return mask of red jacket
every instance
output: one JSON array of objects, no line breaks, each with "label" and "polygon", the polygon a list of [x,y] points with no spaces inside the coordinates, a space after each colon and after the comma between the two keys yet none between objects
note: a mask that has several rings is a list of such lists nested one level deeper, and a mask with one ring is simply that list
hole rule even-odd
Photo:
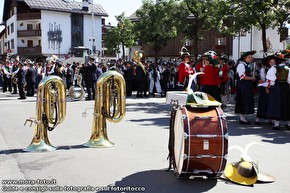
[{"label": "red jacket", "polygon": [[[204,71],[204,67],[202,63],[198,63],[198,65],[197,63],[195,67],[196,71],[197,72],[203,72]],[[197,77],[199,77],[199,82],[198,83],[201,88],[204,84],[204,80],[205,76],[204,78],[205,75],[203,74],[201,74]]]},{"label": "red jacket", "polygon": [[204,71],[205,74],[204,75],[205,79],[204,77],[204,85],[212,85],[212,86],[216,85],[220,85],[221,81],[219,75],[219,68],[217,67],[211,66],[213,65],[207,65],[209,66],[205,66]]},{"label": "red jacket", "polygon": [[179,83],[184,84],[185,77],[186,78],[190,76],[188,75],[194,74],[194,72],[191,66],[190,65],[183,62],[181,63],[180,63],[178,67],[179,75]]},{"label": "red jacket", "polygon": [[222,72],[223,72],[221,80],[221,82],[227,82],[229,79],[229,74],[228,76],[229,70],[229,66],[226,64],[224,64],[222,68]]}]

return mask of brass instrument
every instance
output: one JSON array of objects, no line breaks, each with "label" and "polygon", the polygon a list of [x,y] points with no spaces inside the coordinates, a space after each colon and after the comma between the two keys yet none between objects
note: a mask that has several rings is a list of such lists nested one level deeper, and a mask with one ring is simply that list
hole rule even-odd
[{"label": "brass instrument", "polygon": [[144,51],[142,50],[136,50],[133,55],[133,58],[137,63],[143,70],[146,75],[146,71],[144,66],[141,61],[143,60],[145,56],[144,55]]},{"label": "brass instrument", "polygon": [[11,78],[11,82],[15,84],[16,86],[18,83],[18,79],[16,75],[17,74],[12,73]]},{"label": "brass instrument", "polygon": [[65,117],[66,113],[66,100],[65,85],[63,81],[60,77],[52,75],[53,76],[48,76],[41,80],[39,84],[36,103],[36,115],[35,120],[31,119],[27,119],[24,125],[28,122],[31,122],[30,126],[35,122],[34,132],[34,136],[31,143],[27,148],[23,149],[24,151],[35,152],[44,152],[56,150],[56,147],[52,146],[49,141],[48,137],[47,130],[52,131],[58,124],[62,123]]},{"label": "brass instrument", "polygon": [[77,101],[82,99],[85,95],[85,91],[83,87],[82,86],[82,77],[78,72],[75,76],[75,78],[77,81],[77,85],[78,85],[80,89],[78,89],[74,86],[71,86],[69,90],[68,91],[68,96],[73,100]]},{"label": "brass instrument", "polygon": [[114,145],[112,142],[110,142],[107,136],[106,119],[112,122],[118,122],[124,117],[125,113],[125,105],[126,101],[125,94],[126,87],[124,78],[121,74],[115,71],[107,71],[100,76],[96,84],[96,90],[95,88],[96,96],[94,106],[94,116],[93,120],[92,133],[90,138],[88,142],[87,142],[82,146],[91,147],[110,147]]}]

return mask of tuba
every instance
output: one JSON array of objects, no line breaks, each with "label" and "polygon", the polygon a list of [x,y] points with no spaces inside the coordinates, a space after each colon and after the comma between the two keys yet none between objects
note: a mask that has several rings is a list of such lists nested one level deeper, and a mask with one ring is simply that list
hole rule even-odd
[{"label": "tuba", "polygon": [[75,80],[77,81],[77,85],[80,87],[78,88],[74,86],[70,86],[72,87],[68,90],[68,95],[72,100],[77,101],[81,100],[84,96],[85,95],[85,91],[83,87],[82,86],[82,75],[81,77],[80,73],[76,73],[75,76]]},{"label": "tuba", "polygon": [[41,80],[39,84],[36,103],[36,115],[35,119],[30,118],[26,120],[24,126],[27,122],[31,122],[30,127],[34,121],[35,125],[34,130],[34,135],[31,144],[27,148],[23,149],[24,151],[35,152],[44,152],[56,150],[56,147],[52,146],[49,141],[48,137],[47,130],[52,131],[58,124],[62,123],[65,117],[66,113],[66,98],[65,85],[63,81],[60,77],[52,75],[53,76],[48,76]]},{"label": "tuba", "polygon": [[92,133],[90,139],[82,146],[91,147],[110,147],[114,145],[108,138],[107,133],[106,123],[106,119],[112,122],[118,122],[124,117],[125,113],[125,105],[126,101],[125,94],[125,81],[122,75],[115,71],[107,71],[100,76],[96,84],[96,90],[95,88],[96,96],[94,106],[94,116],[93,120]]},{"label": "tuba", "polygon": [[133,58],[137,63],[143,70],[146,76],[146,71],[144,66],[141,61],[142,61],[142,58],[143,60],[145,56],[144,55],[144,51],[142,50],[136,50],[133,55]]}]

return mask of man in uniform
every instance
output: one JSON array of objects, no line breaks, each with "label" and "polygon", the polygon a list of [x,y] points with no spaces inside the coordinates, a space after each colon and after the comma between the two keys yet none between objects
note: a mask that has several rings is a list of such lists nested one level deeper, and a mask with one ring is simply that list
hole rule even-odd
[{"label": "man in uniform", "polygon": [[20,98],[17,98],[21,100],[26,99],[26,96],[24,91],[24,87],[26,84],[25,76],[25,72],[23,68],[24,66],[24,64],[20,62],[19,61],[18,66],[19,69],[16,75],[18,80],[18,87]]},{"label": "man in uniform", "polygon": [[27,92],[26,96],[34,96],[34,91],[36,79],[36,70],[34,66],[34,63],[30,60],[26,60],[27,65],[28,69],[27,69],[25,77],[26,77],[27,86],[26,89],[27,87]]},{"label": "man in uniform", "polygon": [[84,76],[84,80],[87,92],[87,95],[86,100],[94,100],[95,98],[95,88],[94,84],[95,80],[94,79],[96,70],[96,66],[94,62],[94,60],[95,60],[93,56],[90,56],[88,63],[88,64],[83,67]]}]

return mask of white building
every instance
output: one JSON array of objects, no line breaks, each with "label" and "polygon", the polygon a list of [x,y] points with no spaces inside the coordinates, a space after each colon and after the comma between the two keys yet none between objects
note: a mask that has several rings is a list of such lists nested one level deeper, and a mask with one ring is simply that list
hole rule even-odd
[{"label": "white building", "polygon": [[18,55],[23,58],[37,59],[44,58],[53,54],[62,57],[66,56],[70,53],[70,49],[74,47],[81,46],[91,48],[97,51],[102,49],[102,17],[107,17],[108,15],[102,7],[98,4],[89,4],[93,1],[85,0],[79,2],[68,0],[5,0],[4,4],[3,21],[6,25],[6,29],[5,47],[4,49],[8,56]]},{"label": "white building", "polygon": [[[251,50],[255,50],[257,51],[254,57],[260,59],[264,57],[262,41],[262,31],[258,29],[254,26],[250,32],[242,32],[234,37],[233,42],[233,52],[232,59],[236,61],[240,58],[241,54],[242,53]],[[280,42],[280,35],[278,32],[278,28],[272,29],[272,28],[266,30],[267,47],[268,49],[267,54],[273,54],[280,51],[280,50],[284,50],[286,47],[286,40]]]}]

